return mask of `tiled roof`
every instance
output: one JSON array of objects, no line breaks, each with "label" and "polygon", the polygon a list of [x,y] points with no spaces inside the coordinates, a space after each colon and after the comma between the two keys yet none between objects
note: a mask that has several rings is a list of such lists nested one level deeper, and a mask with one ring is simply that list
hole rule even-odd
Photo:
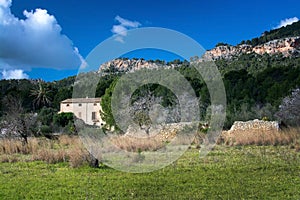
[{"label": "tiled roof", "polygon": [[74,98],[70,99],[67,99],[61,102],[62,103],[100,103],[101,98]]}]

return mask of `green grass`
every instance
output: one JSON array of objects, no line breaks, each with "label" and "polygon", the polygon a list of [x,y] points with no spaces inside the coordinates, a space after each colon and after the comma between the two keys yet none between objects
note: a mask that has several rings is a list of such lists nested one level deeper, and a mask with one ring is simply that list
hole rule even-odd
[{"label": "green grass", "polygon": [[192,149],[186,152],[178,161],[167,167],[155,172],[140,174],[135,174],[120,172],[107,167],[102,167],[98,169],[93,169],[86,166],[78,168],[70,168],[67,163],[51,164],[46,164],[42,162],[27,162],[5,163],[0,163],[0,199],[300,199],[300,154],[288,148],[288,146],[268,147],[263,146],[233,147],[218,146],[206,157],[200,160],[198,150]]}]

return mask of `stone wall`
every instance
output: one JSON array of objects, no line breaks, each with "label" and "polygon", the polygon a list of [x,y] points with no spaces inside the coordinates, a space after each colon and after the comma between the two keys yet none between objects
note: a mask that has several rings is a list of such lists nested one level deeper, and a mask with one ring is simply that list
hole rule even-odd
[{"label": "stone wall", "polygon": [[230,132],[247,131],[256,130],[273,131],[278,131],[279,129],[279,125],[277,121],[265,121],[256,119],[254,120],[244,122],[242,121],[238,121],[234,122],[234,123],[229,131]]},{"label": "stone wall", "polygon": [[296,137],[292,134],[285,134],[285,132],[279,130],[279,125],[277,121],[265,121],[256,119],[256,120],[244,122],[240,121],[236,121],[233,125],[229,131],[223,131],[221,136],[218,141],[227,145],[283,145],[290,144]]}]

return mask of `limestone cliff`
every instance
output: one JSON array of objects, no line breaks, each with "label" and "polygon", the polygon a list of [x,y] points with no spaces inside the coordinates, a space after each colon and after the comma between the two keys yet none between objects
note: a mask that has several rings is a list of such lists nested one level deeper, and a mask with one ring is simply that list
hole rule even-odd
[{"label": "limestone cliff", "polygon": [[163,67],[164,68],[173,68],[179,65],[177,64],[165,64],[165,63],[161,61],[159,62],[151,61],[147,61],[143,59],[130,59],[118,58],[105,63],[100,66],[99,70],[104,73],[108,73],[123,72],[132,72],[136,70],[145,69],[158,69]]},{"label": "limestone cliff", "polygon": [[274,40],[273,40],[264,44],[255,46],[244,44],[235,46],[227,45],[220,46],[216,47],[211,50],[207,51],[203,56],[204,60],[232,59],[242,54],[256,53],[261,55],[266,53],[270,55],[281,53],[286,57],[291,56],[300,55],[300,37],[290,37],[286,38]]},{"label": "limestone cliff", "polygon": [[[294,56],[300,56],[300,36],[296,37],[288,37],[286,38],[273,40],[263,44],[255,46],[244,44],[239,45],[235,46],[227,45],[218,46],[208,51],[202,56],[202,60],[217,60],[222,59],[231,60],[238,57],[242,54],[247,54],[254,53],[262,55],[265,54],[273,55],[277,54],[281,54],[285,57]],[[182,65],[180,64],[166,64],[162,61],[149,61],[142,59],[132,59],[118,58],[105,63],[100,66],[99,70],[103,73],[133,72],[144,68],[151,69],[168,68],[172,68]]]}]

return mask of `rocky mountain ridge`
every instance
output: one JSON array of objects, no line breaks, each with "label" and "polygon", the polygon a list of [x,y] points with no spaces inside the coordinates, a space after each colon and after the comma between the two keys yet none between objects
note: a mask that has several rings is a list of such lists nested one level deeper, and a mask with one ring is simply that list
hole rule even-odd
[{"label": "rocky mountain ridge", "polygon": [[[230,60],[234,59],[243,54],[248,54],[253,53],[261,55],[266,54],[273,55],[277,54],[281,54],[285,57],[296,56],[300,56],[300,36],[295,37],[289,37],[270,41],[261,45],[254,46],[247,44],[241,44],[236,46],[228,45],[221,45],[214,48],[205,52],[201,59],[203,61],[211,60],[215,61],[221,59]],[[110,73],[133,72],[144,68],[147,69],[158,69],[163,67],[165,69],[170,68],[174,68],[182,65],[182,62],[177,62],[166,63],[163,61],[158,61],[139,59],[134,59],[118,58],[102,64],[99,68],[99,71],[104,74]]]},{"label": "rocky mountain ridge", "polygon": [[203,56],[204,61],[205,60],[215,60],[224,59],[229,60],[234,58],[242,54],[243,54],[255,53],[261,55],[266,54],[273,55],[281,53],[284,57],[295,56],[296,56],[300,55],[300,36],[296,37],[288,37],[286,38],[273,40],[268,42],[261,45],[254,46],[246,44],[236,45],[238,46],[224,45],[218,46],[208,51],[207,50]]},{"label": "rocky mountain ridge", "polygon": [[122,58],[119,58],[112,60],[101,65],[99,69],[102,73],[107,73],[126,72],[134,72],[135,70],[146,69],[154,69],[165,68],[163,69],[173,68],[177,66],[179,66],[179,64],[166,64],[165,62],[161,61],[149,61],[142,59],[132,59]]}]

